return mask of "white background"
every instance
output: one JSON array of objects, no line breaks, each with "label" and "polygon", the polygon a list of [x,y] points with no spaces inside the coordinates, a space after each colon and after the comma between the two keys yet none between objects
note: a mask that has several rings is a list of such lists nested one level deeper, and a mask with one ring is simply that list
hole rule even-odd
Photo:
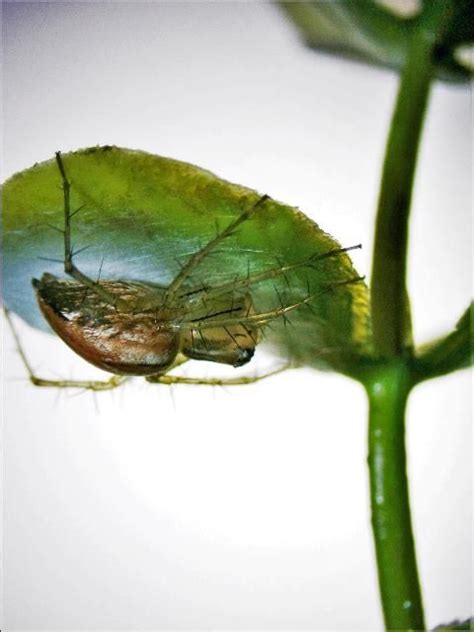
[{"label": "white background", "polygon": [[[366,458],[366,403],[361,387],[342,377],[300,369],[260,384],[232,390],[152,386],[139,379],[117,391],[97,395],[35,389],[27,381],[10,336],[6,331],[4,425],[4,536],[5,593],[3,630],[212,629],[378,630],[382,628],[370,531]],[[359,272],[370,275],[373,223],[381,161],[397,83],[395,73],[308,51],[278,8],[264,3],[36,3],[4,3],[4,177],[67,150],[99,144],[137,148],[191,162],[301,208],[345,245],[363,242],[364,250],[353,255]],[[429,626],[469,614],[471,594],[470,384],[466,371],[418,387],[411,397],[408,418],[409,465],[416,537]],[[470,293],[471,200],[471,99],[468,87],[435,85],[419,165],[410,237],[409,279],[417,342],[425,341],[450,329],[466,307]],[[51,337],[23,326],[19,329],[33,364],[43,376],[99,375]],[[187,367],[187,375],[203,367]]]}]

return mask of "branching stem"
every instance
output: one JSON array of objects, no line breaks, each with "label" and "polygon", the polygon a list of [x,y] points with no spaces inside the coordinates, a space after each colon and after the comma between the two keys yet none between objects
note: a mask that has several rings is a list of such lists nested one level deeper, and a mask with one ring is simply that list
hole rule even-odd
[{"label": "branching stem", "polygon": [[372,320],[377,364],[364,381],[369,399],[369,459],[372,523],[385,624],[387,630],[425,630],[421,590],[419,582],[411,521],[406,463],[405,430],[405,412],[408,395],[413,385],[412,340],[410,309],[406,281],[409,212],[419,144],[435,65],[436,40],[449,17],[451,0],[432,0],[423,5],[423,10],[412,36],[402,76],[386,149],[377,215],[371,290]]}]

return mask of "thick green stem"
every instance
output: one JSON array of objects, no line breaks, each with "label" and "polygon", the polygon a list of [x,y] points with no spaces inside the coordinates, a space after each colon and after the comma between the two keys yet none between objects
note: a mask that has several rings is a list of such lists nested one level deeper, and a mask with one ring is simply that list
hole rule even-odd
[{"label": "thick green stem", "polygon": [[380,589],[386,626],[388,630],[424,630],[424,618],[411,523],[406,465],[405,430],[405,407],[413,379],[411,372],[412,340],[410,310],[406,281],[409,212],[418,150],[431,83],[435,68],[434,55],[438,36],[449,20],[449,13],[452,8],[451,0],[432,0],[423,5],[423,11],[413,32],[400,85],[386,150],[377,215],[371,290],[372,318],[375,350],[379,356],[378,365],[365,380],[370,406],[369,431],[369,459],[372,517]]},{"label": "thick green stem", "polygon": [[411,385],[410,373],[403,362],[396,362],[379,368],[372,378],[366,383],[370,409],[369,420],[369,457],[372,523],[379,576],[379,583],[386,626],[387,630],[425,630],[421,592],[417,570],[414,541],[411,524],[405,446],[405,408]]},{"label": "thick green stem", "polygon": [[431,82],[435,68],[433,60],[437,34],[449,3],[445,0],[433,0],[428,3],[418,26],[414,30],[401,80],[386,150],[378,206],[371,289],[372,317],[375,347],[380,355],[388,357],[399,356],[411,345],[411,320],[406,288],[406,261],[408,234],[408,221],[418,149]]}]

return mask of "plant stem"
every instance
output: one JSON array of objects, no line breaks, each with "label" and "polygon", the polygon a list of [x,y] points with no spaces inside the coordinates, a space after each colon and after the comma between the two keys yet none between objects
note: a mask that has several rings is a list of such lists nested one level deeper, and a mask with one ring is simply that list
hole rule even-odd
[{"label": "plant stem", "polygon": [[379,582],[386,628],[390,630],[425,630],[421,591],[418,577],[414,541],[411,524],[405,446],[405,408],[411,385],[411,375],[402,360],[378,368],[375,375],[366,384],[369,401],[369,462],[372,523],[379,576]]},{"label": "plant stem", "polygon": [[386,149],[378,206],[372,276],[371,293],[373,332],[376,350],[381,356],[391,357],[401,355],[406,348],[411,346],[411,322],[406,287],[406,262],[409,213],[418,149],[431,82],[434,72],[433,54],[440,22],[449,3],[444,0],[432,0],[426,7],[419,24],[414,30],[402,76]]},{"label": "plant stem", "polygon": [[378,207],[373,263],[371,296],[374,345],[380,360],[364,381],[369,399],[369,460],[372,520],[380,588],[386,628],[390,630],[425,630],[424,617],[411,522],[406,464],[405,429],[405,412],[408,395],[413,384],[411,369],[412,343],[410,308],[406,284],[408,221],[418,150],[430,88],[435,68],[436,39],[449,21],[453,0],[432,0],[423,4],[423,10],[413,31],[399,90],[386,149]]}]

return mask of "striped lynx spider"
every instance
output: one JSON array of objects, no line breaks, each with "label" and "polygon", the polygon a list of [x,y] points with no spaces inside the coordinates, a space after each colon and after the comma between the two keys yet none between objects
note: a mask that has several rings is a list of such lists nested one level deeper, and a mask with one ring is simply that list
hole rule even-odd
[{"label": "striped lynx spider", "polygon": [[[310,302],[316,295],[308,295],[298,303],[280,306],[268,312],[256,313],[249,289],[256,283],[277,277],[302,266],[314,266],[318,260],[340,254],[358,246],[335,249],[296,263],[272,268],[235,280],[210,287],[195,287],[192,283],[192,274],[202,261],[224,240],[233,234],[240,225],[251,218],[270,198],[265,194],[187,260],[169,286],[163,287],[147,283],[122,280],[94,280],[76,268],[71,242],[71,220],[80,209],[71,210],[70,197],[71,183],[67,176],[61,153],[56,152],[56,161],[61,179],[64,202],[64,225],[62,231],[64,242],[64,272],[71,278],[63,279],[47,273],[32,281],[41,312],[53,330],[67,345],[88,362],[115,375],[104,381],[54,380],[41,379],[35,375],[12,327],[17,346],[32,382],[37,386],[76,387],[98,391],[114,388],[131,376],[143,376],[151,383],[222,384],[242,384],[256,381],[284,370],[287,365],[263,375],[228,379],[206,379],[169,375],[169,371],[189,359],[204,360],[240,367],[251,360],[265,325]],[[8,311],[7,320],[12,324]]]}]

